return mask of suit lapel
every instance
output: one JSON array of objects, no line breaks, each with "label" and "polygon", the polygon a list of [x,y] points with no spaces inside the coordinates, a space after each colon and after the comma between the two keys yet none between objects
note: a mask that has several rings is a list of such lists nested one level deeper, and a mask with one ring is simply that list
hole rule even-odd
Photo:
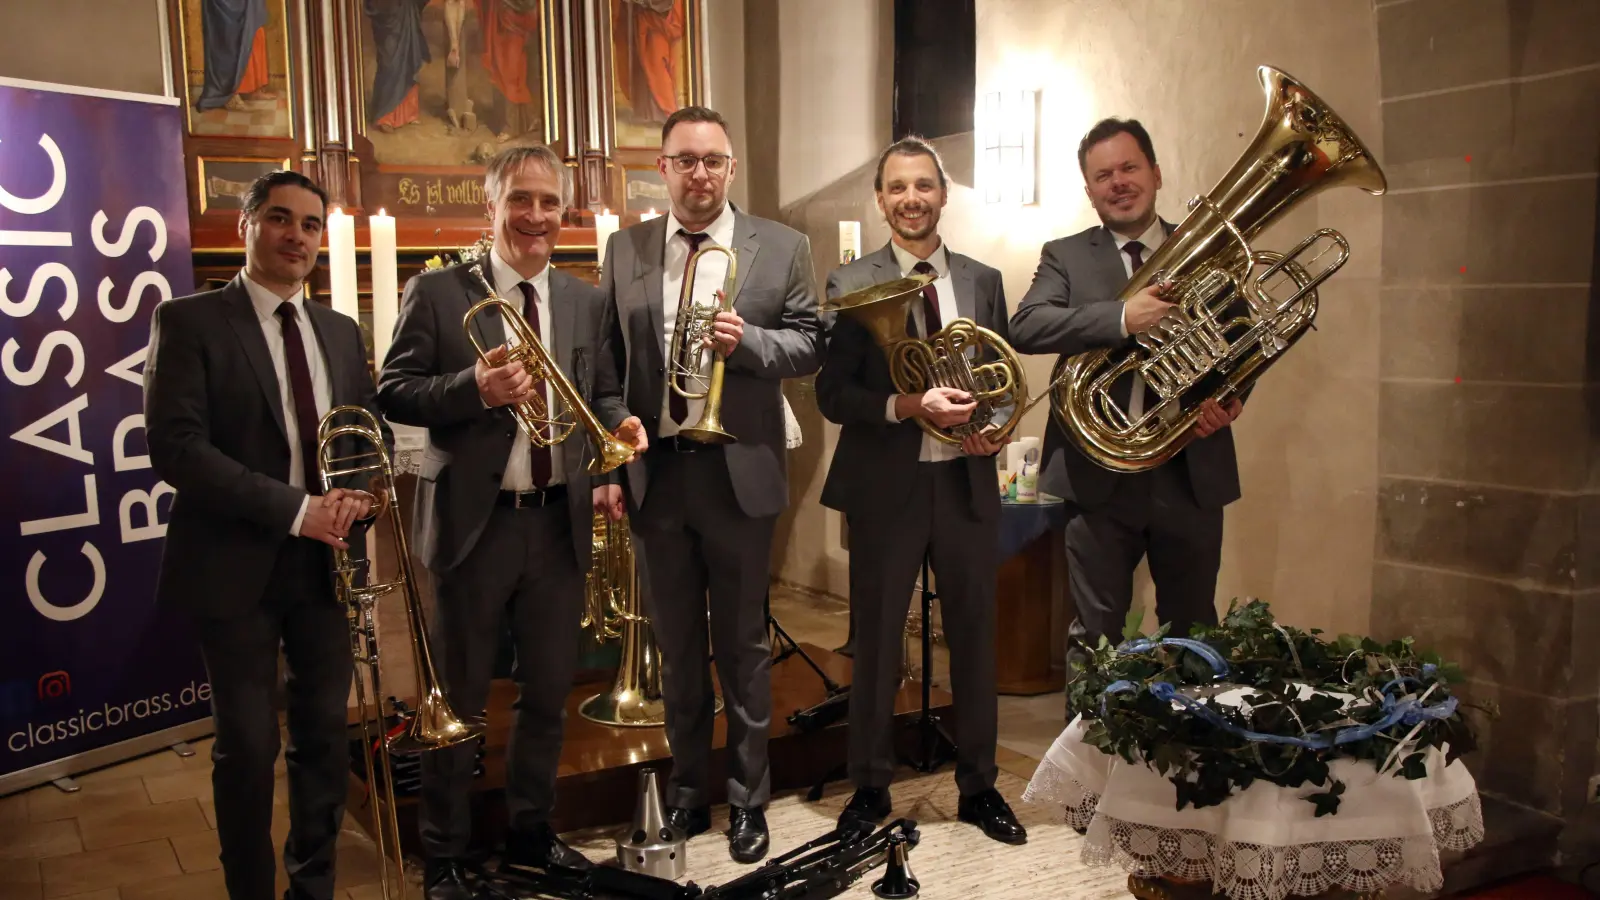
[{"label": "suit lapel", "polygon": [[966,257],[955,254],[947,249],[947,261],[950,268],[952,285],[954,292],[956,305],[959,316],[976,322],[976,281]]},{"label": "suit lapel", "polygon": [[575,384],[581,384],[582,373],[574,372],[573,350],[576,325],[576,310],[568,275],[552,268],[549,283],[553,337],[549,345],[555,361]]},{"label": "suit lapel", "polygon": [[1128,283],[1129,279],[1120,252],[1112,235],[1105,227],[1101,226],[1094,231],[1090,241],[1095,265],[1107,288],[1107,296],[1114,296]]},{"label": "suit lapel", "polygon": [[[503,319],[497,307],[488,307],[473,317],[470,327],[485,352],[507,342]],[[470,266],[461,266],[457,269],[467,300],[467,309],[489,296],[489,288],[484,279],[493,280],[493,269],[486,258],[483,263],[484,280],[473,273]],[[521,299],[501,298],[515,304]]]},{"label": "suit lapel", "polygon": [[336,406],[352,402],[344,393],[343,388],[350,382],[344,376],[351,366],[365,364],[365,360],[349,359],[344,343],[329,340],[338,324],[335,319],[341,315],[307,297],[303,303],[315,337],[327,364],[331,405]]},{"label": "suit lapel", "polygon": [[737,268],[736,279],[733,289],[732,300],[735,306],[743,286],[748,278],[759,250],[759,244],[756,231],[749,217],[735,209],[734,237],[737,259]]},{"label": "suit lapel", "polygon": [[643,281],[645,303],[652,334],[656,339],[650,343],[658,350],[658,361],[665,356],[665,348],[662,344],[664,324],[663,292],[666,216],[662,215],[650,221],[636,232],[634,249],[637,261],[636,276]]},{"label": "suit lapel", "polygon": [[258,384],[263,392],[281,435],[288,439],[277,373],[273,365],[259,318],[240,275],[230,283],[225,301],[227,305],[227,317],[241,343],[244,354],[256,376]]}]

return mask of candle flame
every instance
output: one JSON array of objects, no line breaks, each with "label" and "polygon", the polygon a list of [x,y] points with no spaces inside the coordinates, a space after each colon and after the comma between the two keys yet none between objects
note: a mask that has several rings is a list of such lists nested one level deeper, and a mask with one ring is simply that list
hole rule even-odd
[{"label": "candle flame", "polygon": [[377,214],[380,218],[386,215],[384,208],[380,207]]}]

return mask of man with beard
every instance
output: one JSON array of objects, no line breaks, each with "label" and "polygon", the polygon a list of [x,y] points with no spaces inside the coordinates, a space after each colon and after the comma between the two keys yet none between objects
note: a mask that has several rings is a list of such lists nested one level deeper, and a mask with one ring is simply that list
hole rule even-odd
[{"label": "man with beard", "polygon": [[[1069,631],[1068,663],[1077,670],[1102,636],[1116,641],[1132,601],[1134,571],[1146,553],[1157,594],[1155,611],[1174,636],[1186,636],[1193,624],[1216,624],[1214,593],[1221,557],[1224,506],[1241,496],[1231,425],[1243,408],[1238,398],[1225,408],[1207,399],[1191,440],[1175,458],[1152,470],[1121,475],[1087,458],[1052,417],[1047,427],[1040,489],[1066,499],[1072,516],[1065,531],[1070,590],[1078,614]],[[1010,324],[1018,352],[1072,354],[1129,345],[1133,336],[1154,326],[1172,307],[1153,284],[1120,304],[1113,299],[1176,226],[1159,218],[1154,205],[1162,177],[1148,133],[1137,120],[1110,119],[1097,123],[1080,141],[1078,157],[1087,195],[1103,224],[1044,245],[1035,277]],[[1112,385],[1112,396],[1136,422],[1156,400],[1137,373],[1129,373]],[[1161,415],[1176,413],[1170,405],[1155,412]]]},{"label": "man with beard", "polygon": [[[844,314],[830,314],[828,353],[816,380],[817,403],[824,416],[842,426],[821,501],[849,516],[850,606],[856,629],[849,715],[849,774],[857,789],[838,820],[841,830],[882,822],[891,811],[890,785],[895,765],[891,727],[908,605],[925,556],[939,585],[956,711],[958,817],[999,842],[1021,844],[1027,834],[994,786],[996,778],[997,696],[995,677],[996,587],[1000,506],[994,457],[1003,444],[976,432],[957,445],[944,444],[921,430],[918,419],[943,429],[968,422],[977,406],[970,394],[945,386],[910,395],[896,392],[884,351],[863,326]],[[878,207],[892,230],[890,244],[832,272],[826,285],[829,299],[914,274],[936,275],[907,310],[907,334],[925,339],[958,317],[1007,336],[1007,313],[1000,271],[949,250],[938,235],[938,223],[947,201],[948,181],[937,151],[922,139],[910,136],[891,145],[880,155],[874,185]]]},{"label": "man with beard", "polygon": [[[410,280],[378,388],[379,403],[392,421],[428,429],[428,446],[419,477],[414,529],[419,552],[435,578],[438,601],[432,640],[445,692],[459,715],[477,715],[486,705],[500,636],[509,623],[516,649],[517,698],[507,755],[506,806],[508,824],[503,862],[516,866],[589,868],[588,860],[561,841],[550,826],[566,705],[578,659],[584,571],[590,561],[592,510],[596,500],[586,471],[588,442],[580,432],[554,447],[533,447],[508,408],[540,393],[552,410],[557,398],[548,380],[533,382],[523,365],[504,362],[516,339],[497,309],[479,313],[470,325],[488,360],[481,359],[462,327],[465,314],[490,291],[514,305],[555,362],[581,390],[591,366],[602,302],[597,289],[550,266],[571,191],[568,170],[550,148],[517,146],[504,150],[488,162],[485,184],[495,241],[476,274],[471,263],[424,274]],[[426,861],[424,888],[428,900],[467,900],[475,895],[465,872],[472,820],[470,791],[476,747],[468,743],[423,755],[419,824]],[[623,438],[643,450],[636,418],[624,425]]]},{"label": "man with beard", "polygon": [[[144,378],[146,427],[152,467],[176,489],[160,567],[157,601],[193,617],[210,683],[215,730],[212,782],[224,882],[233,900],[266,900],[276,896],[272,838],[274,767],[280,747],[279,717],[274,705],[281,651],[286,667],[289,827],[283,851],[289,899],[331,900],[335,888],[336,844],[343,819],[349,767],[346,704],[353,674],[347,612],[334,598],[331,547],[361,557],[371,497],[350,479],[324,493],[318,463],[318,424],[333,406],[360,405],[376,414],[373,385],[358,323],[307,297],[304,280],[315,267],[325,219],[326,195],[300,172],[276,171],[257,178],[246,192],[237,229],[247,255],[244,268],[226,287],[161,303],[154,311]],[[341,456],[371,449],[349,443],[332,451]]]},{"label": "man with beard", "polygon": [[[620,427],[633,409],[644,421],[652,451],[625,467],[628,508],[647,578],[646,610],[662,649],[666,727],[674,761],[666,792],[668,820],[692,837],[710,829],[710,768],[714,714],[707,640],[707,612],[726,712],[730,856],[747,864],[765,857],[770,839],[763,811],[771,793],[767,745],[771,715],[770,664],[765,605],[775,522],[789,500],[781,381],[816,372],[821,346],[809,242],[799,231],[737,211],[726,196],[737,167],[724,118],[714,110],[690,106],[674,112],[664,125],[658,166],[672,197],[670,212],[614,234],[605,251],[602,282],[606,315],[596,375],[596,413],[608,428]],[[722,426],[737,439],[731,444],[700,443],[680,433],[700,420],[706,400],[685,398],[672,389],[665,374],[684,281],[692,255],[709,243],[735,251],[738,264],[730,285],[727,255],[713,252],[699,257],[690,291],[696,306],[712,305],[714,292],[725,291],[733,310],[715,313],[714,334],[694,353],[726,357],[721,399]],[[620,487],[604,510],[620,519],[624,501]]]}]

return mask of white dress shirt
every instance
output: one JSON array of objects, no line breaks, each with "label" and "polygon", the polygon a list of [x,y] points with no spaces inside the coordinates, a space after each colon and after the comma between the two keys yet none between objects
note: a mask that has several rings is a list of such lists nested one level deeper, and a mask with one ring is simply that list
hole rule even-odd
[{"label": "white dress shirt", "polygon": [[[1147,262],[1155,252],[1164,242],[1167,235],[1162,223],[1158,217],[1153,223],[1137,240],[1143,245],[1142,260]],[[1143,415],[1146,397],[1145,384],[1141,375],[1135,370],[1129,409],[1130,419],[1136,420]],[[1121,261],[1129,279],[1133,278],[1134,270],[1132,257],[1122,249],[1135,239],[1112,232]],[[1124,338],[1129,335],[1126,323],[1126,304],[1123,305],[1121,327]]]},{"label": "white dress shirt", "polygon": [[[666,376],[671,375],[673,361],[669,355],[678,310],[684,270],[689,257],[690,241],[678,232],[682,226],[672,212],[667,214],[663,277],[662,354],[666,362]],[[728,269],[729,258],[720,252],[701,256],[696,267],[692,298],[696,306],[712,306],[714,292],[723,289]],[[704,399],[686,400],[687,414],[681,426],[671,417],[672,380],[664,377],[658,435],[662,437],[676,435],[681,427],[694,425],[703,413]],[[735,214],[731,204],[725,204],[721,214],[704,230],[708,237],[700,242],[700,250],[712,245],[733,249]],[[684,386],[694,390],[693,383]]]},{"label": "white dress shirt", "polygon": [[[241,276],[261,325],[277,379],[290,458],[288,482],[291,486],[305,490],[304,464],[299,431],[287,368],[283,322],[276,312],[285,299],[257,283],[242,271]],[[328,412],[332,402],[331,382],[324,354],[304,308],[305,301],[303,288],[288,299],[296,310],[296,321],[311,377],[316,413],[319,420]],[[290,535],[298,537],[310,501],[309,492],[290,527]]]},{"label": "white dress shirt", "polygon": [[[496,294],[522,311],[526,319],[530,312],[524,308],[524,294],[520,286],[525,280],[533,284],[537,297],[537,325],[541,341],[554,359],[554,337],[549,286],[550,268],[548,263],[530,279],[524,279],[495,251],[491,251],[489,267]],[[519,427],[508,457],[501,483],[501,489],[515,491],[534,490],[531,466],[531,443]],[[564,468],[561,456],[556,447],[550,447],[551,473],[548,486],[565,483]],[[554,409],[554,393],[547,378],[543,384],[547,409]],[[515,348],[520,343],[510,327],[505,328],[507,349]]]},{"label": "white dress shirt", "polygon": [[[933,266],[936,278],[932,285],[936,292],[941,325],[946,325],[960,316],[950,273],[947,248],[941,242],[940,246],[925,260]],[[923,432],[919,462],[939,462],[958,458],[967,454],[959,445],[948,445]],[[896,243],[891,242],[891,247],[902,277],[909,277],[918,263],[923,261]],[[918,331],[917,337],[927,338],[928,330],[923,311],[923,303],[920,297],[910,304],[911,314]],[[886,421],[897,424],[902,420],[895,414],[895,402],[898,395],[891,395],[886,405]]]}]

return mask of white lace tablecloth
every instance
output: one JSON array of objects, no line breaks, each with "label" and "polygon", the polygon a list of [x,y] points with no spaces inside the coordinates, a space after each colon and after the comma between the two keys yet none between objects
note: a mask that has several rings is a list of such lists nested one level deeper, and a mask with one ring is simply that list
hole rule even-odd
[{"label": "white lace tablecloth", "polygon": [[1067,824],[1087,831],[1082,858],[1087,865],[1118,864],[1136,876],[1212,881],[1216,891],[1234,900],[1279,900],[1291,896],[1311,896],[1336,887],[1360,892],[1401,884],[1426,892],[1442,887],[1441,849],[1467,849],[1483,838],[1482,813],[1473,778],[1460,760],[1447,765],[1443,752],[1430,748],[1425,779],[1409,780],[1362,761],[1339,759],[1330,764],[1331,773],[1347,786],[1337,813],[1318,818],[1308,796],[1325,790],[1312,785],[1290,790],[1260,780],[1216,807],[1177,809],[1175,786],[1155,770],[1105,754],[1082,741],[1087,725],[1080,716],[1055,741],[1026,789],[1023,800],[1065,808]]}]

